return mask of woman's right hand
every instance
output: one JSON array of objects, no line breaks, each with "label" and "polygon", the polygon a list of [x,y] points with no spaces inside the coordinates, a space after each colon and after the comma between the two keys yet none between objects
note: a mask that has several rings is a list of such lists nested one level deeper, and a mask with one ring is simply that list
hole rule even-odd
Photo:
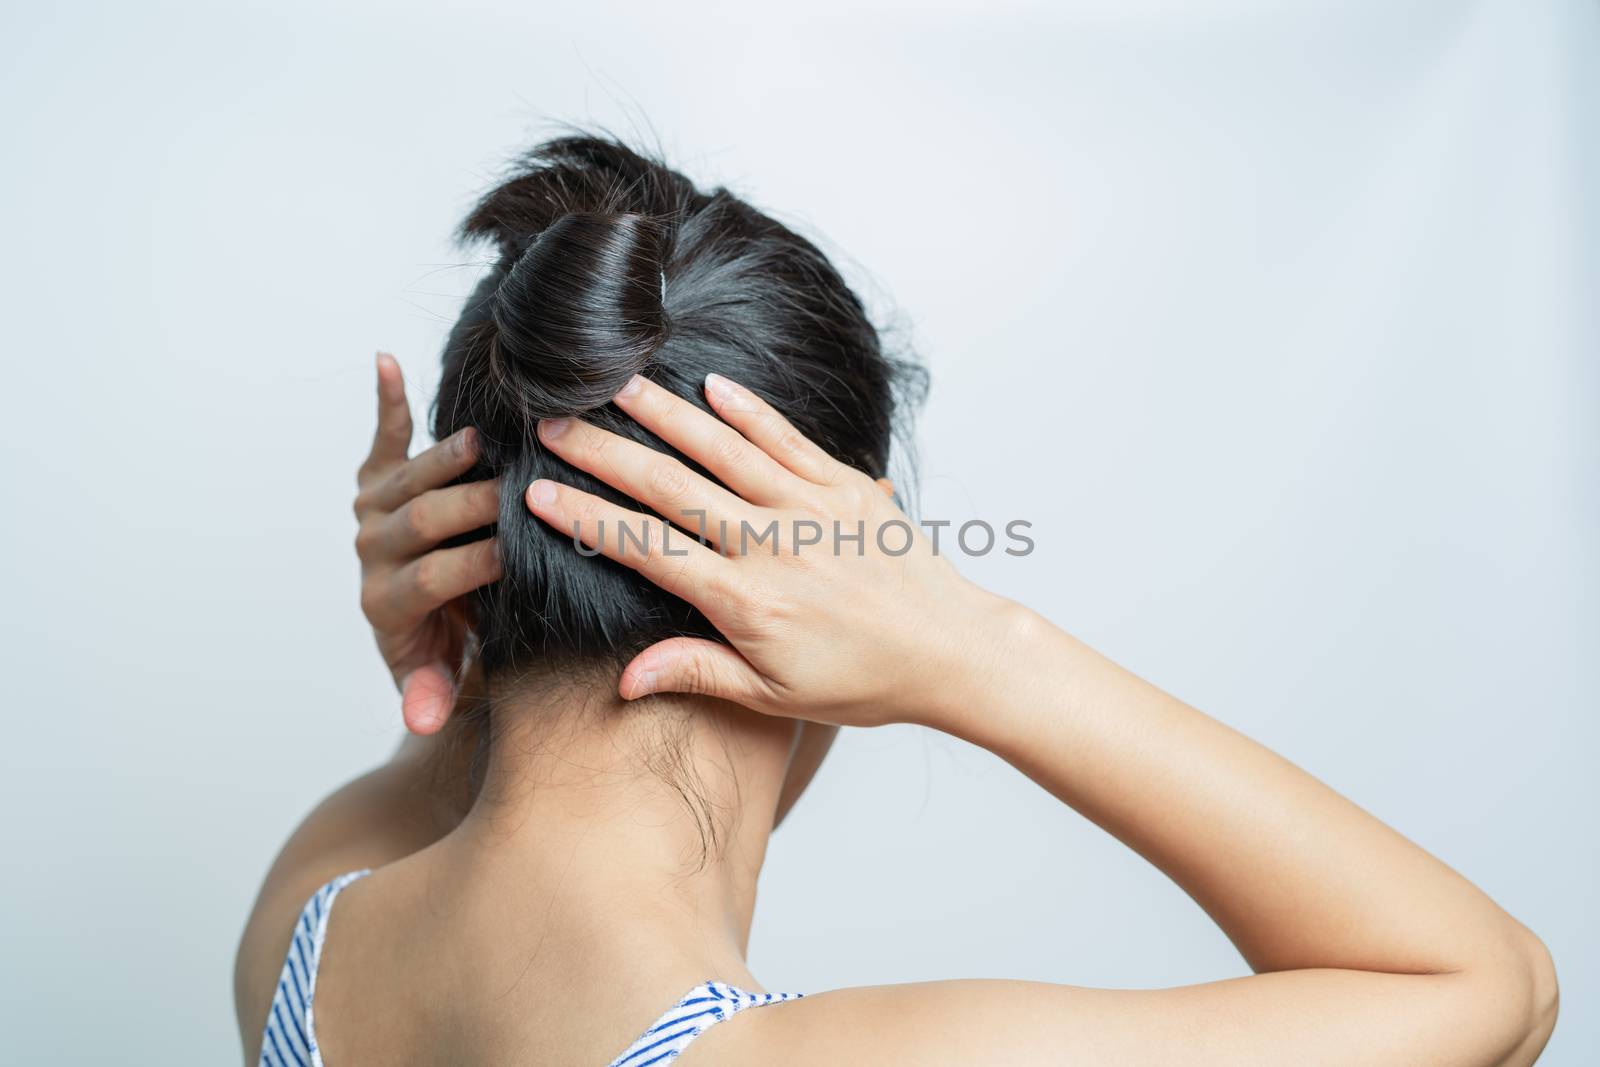
[{"label": "woman's right hand", "polygon": [[391,355],[378,354],[378,424],[371,452],[358,471],[358,493],[353,506],[359,525],[355,543],[362,570],[361,603],[383,657],[401,691],[404,721],[413,734],[432,734],[444,725],[454,706],[460,677],[468,666],[466,594],[502,576],[494,538],[441,549],[438,543],[493,523],[498,516],[498,487],[494,481],[449,485],[478,459],[475,432],[467,428],[412,458],[408,456],[413,427],[399,365]]},{"label": "woman's right hand", "polygon": [[[676,637],[647,648],[626,667],[618,687],[624,699],[672,690],[719,697],[765,713],[849,726],[913,720],[939,726],[938,715],[994,663],[1023,610],[968,583],[891,500],[892,487],[833,459],[751,391],[713,374],[705,392],[720,420],[638,376],[614,400],[625,412],[721,480],[718,486],[669,456],[576,419],[546,420],[538,430],[545,447],[687,530],[705,533],[717,551],[646,516],[552,481],[536,481],[525,494],[530,510],[555,528],[617,560],[697,607],[732,644]],[[619,525],[635,534],[650,530],[648,553],[620,534]],[[776,522],[777,542],[756,540]]]}]

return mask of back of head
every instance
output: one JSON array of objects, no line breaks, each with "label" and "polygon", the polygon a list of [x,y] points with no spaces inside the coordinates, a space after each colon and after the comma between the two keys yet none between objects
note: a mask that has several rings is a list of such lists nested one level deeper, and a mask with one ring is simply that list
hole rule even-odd
[{"label": "back of head", "polygon": [[701,614],[613,561],[576,552],[571,538],[536,520],[523,505],[523,493],[533,479],[550,478],[637,509],[639,505],[545,451],[534,434],[538,419],[571,415],[683,459],[609,401],[637,373],[704,409],[704,376],[713,371],[736,380],[767,400],[828,452],[875,477],[885,474],[902,386],[917,380],[915,367],[887,357],[860,301],[817,247],[721,188],[700,192],[686,177],[610,139],[576,136],[547,142],[520,159],[513,176],[487,195],[462,225],[464,239],[492,241],[499,257],[469,300],[447,343],[432,429],[439,439],[470,425],[481,435],[481,460],[464,480],[497,478],[502,486],[498,533],[505,578],[476,593],[475,624],[485,667],[492,678],[554,665],[621,662],[653,642],[675,635],[717,636]]}]

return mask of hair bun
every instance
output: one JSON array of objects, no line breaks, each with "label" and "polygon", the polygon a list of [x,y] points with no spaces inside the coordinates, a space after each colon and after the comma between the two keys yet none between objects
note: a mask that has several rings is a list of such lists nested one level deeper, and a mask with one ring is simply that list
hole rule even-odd
[{"label": "hair bun", "polygon": [[515,257],[495,291],[492,303],[494,337],[489,355],[491,375],[523,417],[533,419],[581,413],[606,405],[634,374],[644,371],[668,331],[668,320],[663,306],[665,227],[647,215],[628,213],[569,213],[556,218]]}]

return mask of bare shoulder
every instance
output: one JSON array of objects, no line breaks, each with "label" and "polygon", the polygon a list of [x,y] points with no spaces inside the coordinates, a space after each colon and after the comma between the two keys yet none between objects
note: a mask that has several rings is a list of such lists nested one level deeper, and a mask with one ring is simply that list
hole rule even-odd
[{"label": "bare shoulder", "polygon": [[271,865],[245,924],[235,959],[234,980],[235,1006],[246,1062],[255,1064],[265,1023],[297,919],[309,899],[324,884],[343,873],[387,865],[428,846],[450,829],[433,797],[420,785],[414,768],[393,762],[356,779],[329,795],[300,822]]}]

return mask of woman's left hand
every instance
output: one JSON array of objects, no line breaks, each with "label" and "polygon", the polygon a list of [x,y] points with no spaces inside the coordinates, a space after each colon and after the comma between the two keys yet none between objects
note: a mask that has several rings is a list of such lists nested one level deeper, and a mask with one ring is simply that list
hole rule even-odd
[{"label": "woman's left hand", "polygon": [[472,429],[463,430],[412,458],[408,454],[413,427],[400,368],[392,356],[380,354],[377,362],[379,418],[371,453],[358,471],[358,493],[353,507],[360,524],[355,543],[362,570],[361,604],[384,659],[402,693],[403,718],[415,734],[431,734],[442,728],[454,707],[459,679],[467,665],[467,619],[462,596],[502,576],[494,538],[449,548],[436,547],[443,541],[493,523],[498,515],[498,485],[492,481],[450,485],[477,462],[477,441]]}]

